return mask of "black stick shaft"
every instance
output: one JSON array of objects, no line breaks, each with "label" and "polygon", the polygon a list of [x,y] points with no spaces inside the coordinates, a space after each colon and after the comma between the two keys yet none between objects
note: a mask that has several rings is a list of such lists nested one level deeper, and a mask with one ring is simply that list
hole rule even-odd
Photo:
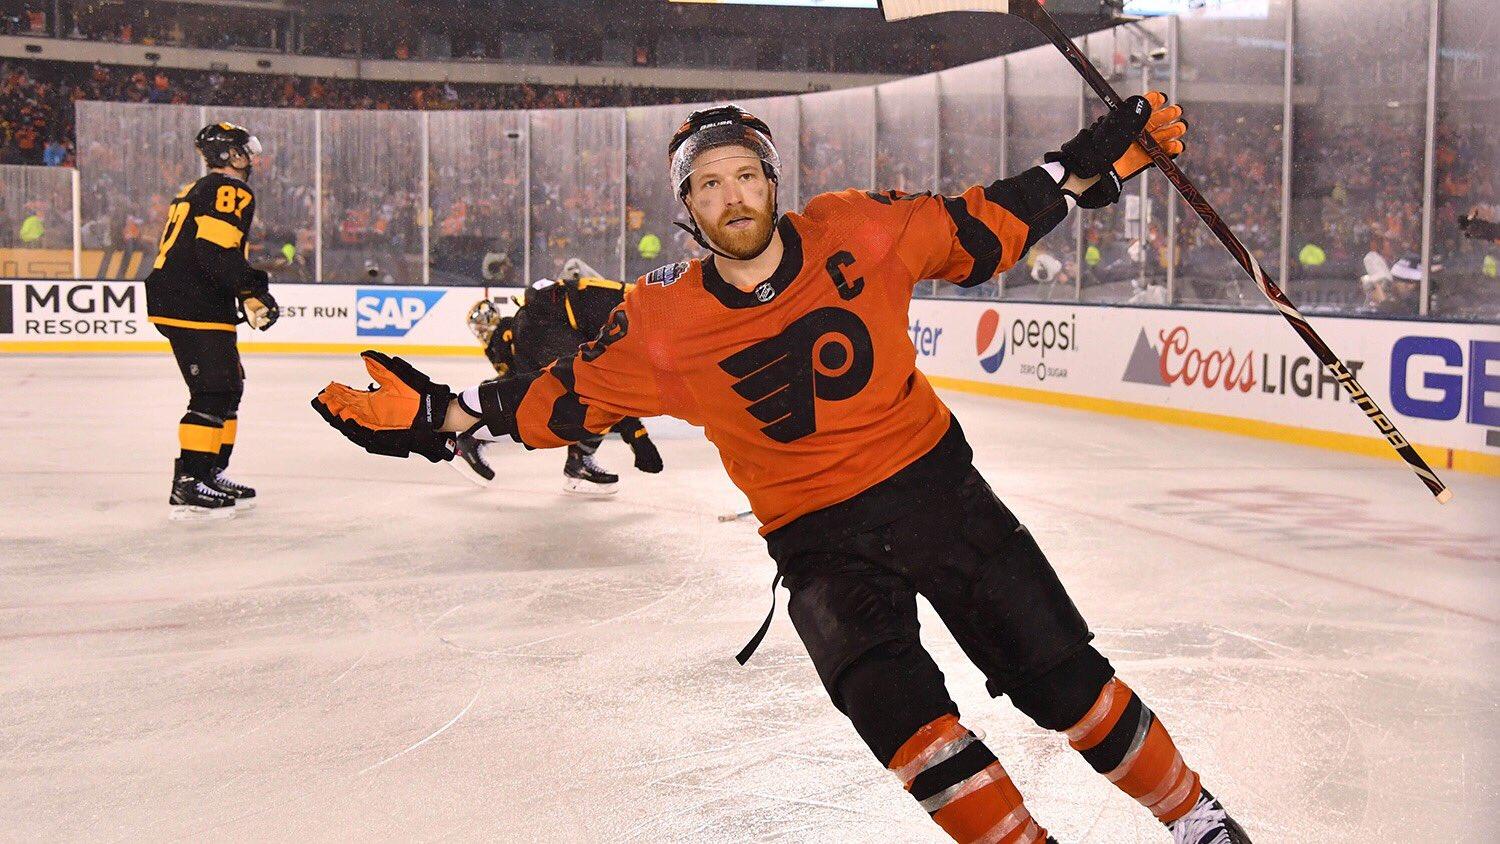
[{"label": "black stick shaft", "polygon": [[[1453,494],[1355,378],[1278,286],[1266,276],[1258,262],[1191,181],[1148,133],[1143,132],[1138,141],[1156,166],[1210,229],[1262,292],[1276,307],[1327,369],[1348,392],[1350,396],[1439,502],[1446,503]],[[1057,47],[1096,93],[1112,109],[1123,101],[1094,65],[1062,30],[1048,12],[1034,0],[1010,0],[1010,12],[1032,24]]]}]

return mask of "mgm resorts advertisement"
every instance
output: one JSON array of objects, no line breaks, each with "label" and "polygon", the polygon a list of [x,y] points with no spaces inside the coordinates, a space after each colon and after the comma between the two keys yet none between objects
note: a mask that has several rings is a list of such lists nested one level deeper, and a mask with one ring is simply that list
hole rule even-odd
[{"label": "mgm resorts advertisement", "polygon": [[[242,349],[248,352],[312,353],[358,351],[372,346],[400,347],[410,354],[481,354],[481,349],[466,325],[469,308],[485,295],[484,287],[411,287],[290,284],[272,285],[282,317],[268,332],[256,332],[242,324],[237,328]],[[144,282],[127,281],[69,280],[0,280],[0,351],[25,353],[166,350],[165,340],[147,320]]]},{"label": "mgm resorts advertisement", "polygon": [[[1002,396],[1202,425],[1207,414],[1384,441],[1348,394],[1279,314],[1266,314],[946,300],[914,300],[908,325],[920,367],[936,384]],[[1416,444],[1480,455],[1479,463],[1500,467],[1500,325],[1313,317],[1313,326],[1400,430]],[[1141,407],[1160,409],[1151,413],[1134,412]]]}]

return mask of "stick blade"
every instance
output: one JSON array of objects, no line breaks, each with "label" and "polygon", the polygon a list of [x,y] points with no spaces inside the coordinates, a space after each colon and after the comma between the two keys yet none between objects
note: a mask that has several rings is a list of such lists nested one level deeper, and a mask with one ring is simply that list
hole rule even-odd
[{"label": "stick blade", "polygon": [[949,12],[981,12],[1010,13],[1011,0],[878,0],[886,21],[894,21]]}]

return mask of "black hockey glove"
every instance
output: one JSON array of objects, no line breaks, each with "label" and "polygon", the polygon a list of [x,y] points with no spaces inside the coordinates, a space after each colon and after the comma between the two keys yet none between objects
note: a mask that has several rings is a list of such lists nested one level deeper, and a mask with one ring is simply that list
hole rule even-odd
[{"label": "black hockey glove", "polygon": [[436,383],[401,358],[367,350],[361,354],[367,370],[376,383],[366,390],[357,390],[338,383],[330,383],[311,402],[313,408],[330,424],[351,441],[372,453],[405,458],[414,452],[433,462],[450,461],[454,456],[450,436],[440,430],[454,395],[447,385]]},{"label": "black hockey glove", "polygon": [[1119,106],[1097,119],[1093,125],[1080,131],[1074,138],[1063,144],[1060,150],[1049,153],[1044,157],[1044,161],[1061,163],[1068,174],[1082,178],[1088,178],[1105,173],[1126,151],[1145,127],[1152,111],[1150,102],[1143,96],[1136,95],[1127,99]]},{"label": "black hockey glove", "polygon": [[628,440],[634,455],[634,465],[636,469],[648,473],[660,473],[664,467],[663,461],[658,449],[642,429],[639,436]]},{"label": "black hockey glove", "polygon": [[1183,138],[1187,130],[1180,105],[1167,106],[1165,94],[1153,91],[1144,96],[1132,96],[1118,108],[1112,110],[1063,146],[1062,150],[1045,155],[1045,161],[1061,163],[1068,174],[1082,178],[1101,176],[1097,182],[1075,198],[1080,208],[1093,209],[1105,207],[1118,201],[1123,184],[1150,165],[1150,158],[1135,140],[1146,130],[1173,159],[1185,149]]},{"label": "black hockey glove", "polygon": [[660,454],[654,443],[650,440],[644,425],[638,417],[625,417],[610,430],[619,434],[631,448],[634,455],[634,465],[636,469],[648,473],[660,473],[663,469],[663,462]]}]

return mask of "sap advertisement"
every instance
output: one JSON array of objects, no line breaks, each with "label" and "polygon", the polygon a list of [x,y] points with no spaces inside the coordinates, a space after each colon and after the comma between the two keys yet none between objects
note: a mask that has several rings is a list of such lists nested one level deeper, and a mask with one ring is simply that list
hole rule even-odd
[{"label": "sap advertisement", "polygon": [[[479,344],[467,327],[466,316],[471,306],[485,295],[484,287],[418,287],[275,284],[272,290],[281,308],[281,319],[267,332],[254,331],[242,324],[237,328],[244,351],[335,352],[372,347],[411,347],[411,353],[480,353]],[[144,283],[120,281],[0,280],[0,352],[148,351],[167,348],[163,338],[147,320]]]},{"label": "sap advertisement", "polygon": [[[1374,438],[1378,433],[1336,379],[1324,369],[1280,315],[1061,305],[915,300],[908,325],[921,369],[930,375],[1004,388],[987,390],[998,395],[1043,400],[1051,393],[1184,410]],[[1314,327],[1407,437],[1418,444],[1500,456],[1500,325],[1330,318],[1313,318]]]}]

